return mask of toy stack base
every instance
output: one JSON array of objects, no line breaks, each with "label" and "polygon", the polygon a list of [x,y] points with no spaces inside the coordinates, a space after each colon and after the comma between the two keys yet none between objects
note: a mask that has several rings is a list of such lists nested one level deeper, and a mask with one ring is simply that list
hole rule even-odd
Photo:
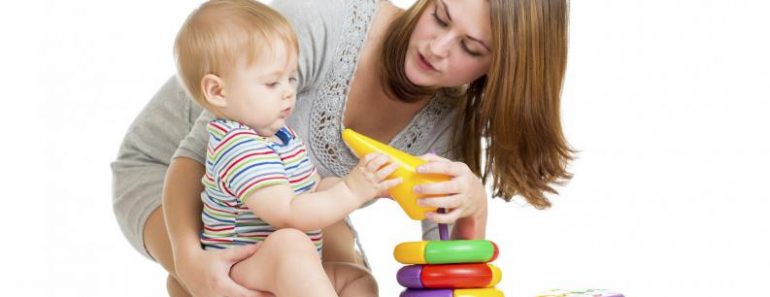
[{"label": "toy stack base", "polygon": [[485,288],[483,289],[437,289],[431,290],[409,289],[403,291],[400,295],[400,297],[504,297],[504,294],[500,291],[494,288]]},{"label": "toy stack base", "polygon": [[500,282],[502,276],[501,269],[487,262],[494,261],[498,255],[498,248],[493,242],[485,240],[448,240],[444,241],[426,241],[401,243],[394,249],[394,255],[397,261],[403,264],[411,264],[400,269],[397,274],[397,281],[407,289],[401,293],[400,297],[503,297],[504,293],[493,287]]}]

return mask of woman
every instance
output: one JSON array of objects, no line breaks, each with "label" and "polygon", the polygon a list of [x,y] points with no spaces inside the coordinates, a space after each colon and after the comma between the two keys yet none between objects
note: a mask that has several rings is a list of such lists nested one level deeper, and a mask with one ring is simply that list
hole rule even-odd
[{"label": "woman", "polygon": [[[550,185],[570,177],[565,168],[571,156],[560,126],[559,102],[566,61],[567,33],[567,0],[419,0],[405,12],[386,1],[362,0],[275,0],[272,5],[292,22],[300,40],[300,85],[296,109],[288,124],[306,140],[310,156],[323,176],[344,175],[357,161],[339,138],[344,126],[432,161],[418,169],[422,172],[447,174],[453,177],[449,182],[418,187],[415,191],[442,197],[424,201],[425,205],[450,209],[447,214],[433,214],[423,223],[425,239],[437,238],[435,223],[454,223],[453,238],[484,238],[488,203],[483,183],[491,180],[495,194],[508,200],[517,193],[537,208],[551,206],[543,193],[554,192]],[[115,210],[125,234],[138,250],[159,262],[170,273],[168,284],[171,295],[222,296],[262,296],[235,284],[228,276],[230,266],[254,251],[255,247],[218,251],[203,251],[199,246],[201,177],[206,135],[203,128],[211,116],[205,113],[195,120],[199,112],[173,78],[164,86],[132,125],[113,168],[115,175]],[[351,248],[354,234],[341,222],[326,231],[324,260],[357,261]],[[488,143],[482,153],[481,139]],[[159,206],[163,189],[163,207]]]}]

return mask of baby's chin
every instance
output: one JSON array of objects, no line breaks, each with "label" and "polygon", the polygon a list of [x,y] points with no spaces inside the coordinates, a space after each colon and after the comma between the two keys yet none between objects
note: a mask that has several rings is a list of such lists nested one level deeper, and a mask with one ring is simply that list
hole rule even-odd
[{"label": "baby's chin", "polygon": [[266,137],[271,137],[275,135],[280,129],[282,125],[278,126],[274,126],[266,127],[261,128],[251,127],[259,136]]}]

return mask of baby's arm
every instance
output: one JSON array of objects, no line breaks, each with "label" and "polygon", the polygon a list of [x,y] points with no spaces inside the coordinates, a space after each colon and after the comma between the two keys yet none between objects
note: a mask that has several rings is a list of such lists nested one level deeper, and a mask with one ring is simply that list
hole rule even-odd
[{"label": "baby's arm", "polygon": [[304,193],[295,197],[291,187],[287,184],[280,184],[259,189],[248,196],[245,203],[249,209],[253,211],[255,215],[276,228],[283,228],[288,227],[306,231],[321,229],[339,221],[352,211],[365,202],[372,199],[379,193],[400,183],[400,179],[385,180],[397,168],[396,164],[387,164],[391,161],[387,156],[380,154],[370,154],[360,161],[342,181],[332,185],[326,189],[311,193]]},{"label": "baby's arm", "polygon": [[[343,219],[322,229],[323,237],[323,246],[324,244],[322,259],[326,262],[344,262],[364,265],[363,259],[358,254],[355,250],[354,245],[355,238],[348,224]],[[326,177],[321,180],[317,186],[317,191],[323,191],[342,181],[340,177]]]},{"label": "baby's arm", "polygon": [[320,175],[316,174],[314,175],[317,177],[316,182],[317,182],[313,190],[314,192],[317,191],[322,191],[330,188],[336,184],[342,181],[342,179],[338,177],[331,177],[321,178]]}]

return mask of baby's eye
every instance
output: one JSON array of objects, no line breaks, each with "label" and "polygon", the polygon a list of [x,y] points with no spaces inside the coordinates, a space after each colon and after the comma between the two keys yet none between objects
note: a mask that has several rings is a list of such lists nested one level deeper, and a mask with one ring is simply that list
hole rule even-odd
[{"label": "baby's eye", "polygon": [[267,87],[272,88],[276,87],[279,83],[280,82],[275,81],[274,82],[270,82],[265,84]]}]

